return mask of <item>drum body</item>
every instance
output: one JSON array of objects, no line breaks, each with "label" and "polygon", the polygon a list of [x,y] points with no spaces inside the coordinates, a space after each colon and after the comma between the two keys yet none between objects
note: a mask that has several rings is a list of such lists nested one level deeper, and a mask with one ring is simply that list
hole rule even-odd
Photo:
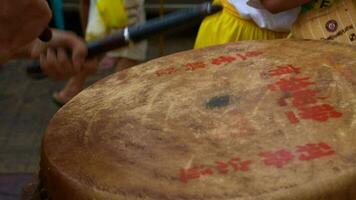
[{"label": "drum body", "polygon": [[43,141],[41,167],[41,181],[52,200],[73,199],[151,200],[155,199],[230,200],[275,200],[356,199],[356,125],[355,120],[356,48],[319,41],[291,40],[277,40],[258,42],[243,42],[184,52],[153,60],[129,70],[115,74],[95,84],[81,93],[61,109],[52,119],[46,131]]}]

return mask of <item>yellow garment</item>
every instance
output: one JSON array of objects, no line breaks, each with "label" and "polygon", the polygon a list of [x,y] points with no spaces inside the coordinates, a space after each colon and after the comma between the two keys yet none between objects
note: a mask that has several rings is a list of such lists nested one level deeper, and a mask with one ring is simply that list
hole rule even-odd
[{"label": "yellow garment", "polygon": [[224,8],[222,12],[206,17],[203,21],[201,25],[196,39],[194,48],[199,48],[232,42],[240,41],[245,40],[265,40],[281,38],[286,37],[288,33],[280,33],[260,28],[251,20],[242,19],[239,15],[235,8],[229,3],[225,0],[215,1],[213,3],[222,4]]},{"label": "yellow garment", "polygon": [[128,17],[125,9],[125,5],[124,0],[98,0],[97,3],[97,7],[101,17],[104,22],[106,27],[110,29],[113,28],[122,28],[128,25]]}]

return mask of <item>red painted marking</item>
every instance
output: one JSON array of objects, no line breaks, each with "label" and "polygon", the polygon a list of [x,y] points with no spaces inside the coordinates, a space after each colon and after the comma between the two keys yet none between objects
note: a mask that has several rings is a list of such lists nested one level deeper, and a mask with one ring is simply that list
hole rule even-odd
[{"label": "red painted marking", "polygon": [[186,183],[191,179],[195,179],[200,178],[200,173],[198,168],[190,168],[188,169],[181,169],[180,172],[180,180],[185,183]]},{"label": "red painted marking", "polygon": [[188,181],[193,179],[197,179],[203,176],[208,176],[213,174],[214,173],[212,169],[208,168],[200,167],[193,167],[191,168],[184,169],[183,167],[180,171],[180,178],[181,182],[187,183]]},{"label": "red painted marking", "polygon": [[290,122],[293,124],[299,123],[299,120],[294,113],[295,112],[289,111],[285,113]]},{"label": "red painted marking", "polygon": [[247,57],[238,53],[235,55],[243,61],[247,60]]},{"label": "red painted marking", "polygon": [[225,162],[216,161],[215,164],[216,162],[216,167],[221,174],[227,174],[228,172],[228,166],[229,168],[228,164],[224,163]]},{"label": "red painted marking", "polygon": [[299,108],[300,113],[299,114],[301,118],[305,119],[309,119],[321,122],[327,121],[330,118],[338,118],[342,116],[342,113],[334,110],[334,107],[328,104],[322,104],[324,105],[320,105],[309,107],[303,108]]},{"label": "red painted marking", "polygon": [[237,57],[243,61],[244,61],[251,57],[256,57],[264,53],[260,51],[249,51],[251,52],[246,52],[245,55],[243,55],[239,53],[235,54]]},{"label": "red painted marking", "polygon": [[[317,103],[319,99],[325,99],[325,97],[319,97],[315,96],[321,91],[317,90],[313,90],[307,89],[307,87],[316,83],[309,81],[309,77],[301,78],[292,77],[288,79],[281,79],[274,84],[267,85],[267,89],[271,91],[276,91],[278,86],[281,91],[290,93],[292,98],[292,102],[293,106],[299,110],[299,116],[303,119],[310,119],[321,122],[327,121],[330,118],[337,118],[342,117],[343,113],[335,111],[333,106],[327,104],[305,107]],[[287,117],[291,123],[298,123],[299,121],[293,112],[286,112]],[[279,106],[284,106],[287,104],[283,98],[278,100]]]},{"label": "red painted marking", "polygon": [[278,101],[278,104],[281,106],[287,106],[286,98],[285,97],[281,97]]},{"label": "red painted marking", "polygon": [[313,104],[317,103],[317,99],[316,94],[320,92],[321,91],[316,90],[312,90],[306,89],[304,90],[296,91],[292,93],[293,100],[292,103],[295,107],[300,108],[305,106],[309,104]]},{"label": "red painted marking", "polygon": [[287,65],[285,66],[277,66],[277,69],[271,70],[268,71],[270,76],[279,76],[281,75],[293,73],[293,72],[297,74],[300,73],[300,68],[297,68],[291,65]]},{"label": "red painted marking", "polygon": [[277,87],[273,84],[269,84],[268,86],[267,84],[267,89],[271,91],[276,91],[277,89]]},{"label": "red painted marking", "polygon": [[[214,172],[213,168],[206,167],[202,165],[198,167],[184,168],[180,168],[180,181],[184,183],[188,183],[189,181],[201,178],[205,176],[210,176],[218,173],[226,175],[229,173],[229,167],[233,166],[232,167],[235,172],[239,171],[246,172],[250,170],[250,166],[253,161],[249,160],[242,160],[238,157],[235,157],[226,162],[215,161],[217,171]],[[308,161],[327,156],[331,156],[337,153],[332,149],[332,147],[325,143],[321,142],[320,143],[301,145],[303,146],[297,146],[295,151],[297,154],[298,160],[303,161]],[[293,161],[296,156],[293,153],[286,149],[282,149],[277,151],[272,151],[262,152],[258,154],[262,158],[265,165],[280,168]]]},{"label": "red painted marking", "polygon": [[334,155],[336,153],[328,144],[324,143],[321,143],[317,144],[307,144],[303,146],[297,146],[297,152],[301,154],[299,157],[299,160],[303,161],[307,161],[315,159],[326,156]]},{"label": "red painted marking", "polygon": [[260,55],[264,53],[260,51],[249,51],[251,52],[246,52],[245,56],[248,57],[255,57]]},{"label": "red painted marking", "polygon": [[200,62],[195,62],[186,64],[185,67],[185,71],[194,71],[198,69],[201,69],[206,67],[206,64],[204,62],[198,61]]},{"label": "red painted marking", "polygon": [[245,172],[249,170],[249,167],[252,162],[251,160],[247,160],[241,161],[239,157],[238,157],[231,159],[229,162],[229,164],[233,166],[235,172],[236,171],[243,171]]},{"label": "red painted marking", "polygon": [[238,157],[230,159],[226,164],[226,162],[216,161],[216,167],[218,171],[222,174],[227,174],[229,171],[229,164],[233,167],[234,171],[241,171],[245,172],[249,170],[250,164],[253,162],[250,160],[242,160]]},{"label": "red painted marking", "polygon": [[294,158],[294,156],[290,151],[284,149],[274,152],[263,152],[258,155],[265,158],[264,161],[265,165],[271,166],[274,166],[278,168],[281,168],[290,161]]},{"label": "red painted marking", "polygon": [[234,61],[235,59],[236,61],[236,58],[231,56],[221,56],[212,60],[212,64],[216,65],[220,65],[226,63],[230,63]]},{"label": "red painted marking", "polygon": [[204,168],[206,169],[202,169],[201,172],[202,175],[212,175],[214,173],[212,169],[208,168]]},{"label": "red painted marking", "polygon": [[278,86],[281,91],[287,92],[291,92],[306,88],[310,85],[314,84],[314,82],[309,82],[309,77],[304,78],[300,78],[292,77],[288,79],[281,79],[275,83],[275,86]]},{"label": "red painted marking", "polygon": [[[251,52],[246,52],[245,55],[240,54],[236,54],[232,56],[230,55],[223,55],[216,58],[212,59],[211,63],[215,65],[220,65],[233,62],[234,61],[238,58],[242,60],[246,60],[251,57],[259,56],[260,55],[264,53],[260,51],[249,51]],[[205,63],[201,61],[197,61],[197,62],[188,63],[184,65],[185,71],[195,71],[199,69],[205,68],[207,67],[206,63]],[[163,69],[156,71],[156,75],[158,76],[169,75],[176,73],[181,68],[170,67],[169,68]]]},{"label": "red painted marking", "polygon": [[156,75],[159,76],[168,75],[176,73],[176,72],[179,70],[174,67],[168,67],[170,68],[163,69],[156,71]]}]

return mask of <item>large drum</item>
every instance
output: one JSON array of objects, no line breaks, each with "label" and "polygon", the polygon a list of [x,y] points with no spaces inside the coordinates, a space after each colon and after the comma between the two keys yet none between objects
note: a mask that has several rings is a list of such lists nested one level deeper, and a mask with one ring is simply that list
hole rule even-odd
[{"label": "large drum", "polygon": [[42,149],[41,180],[45,189],[53,200],[87,199],[124,200],[247,200],[254,199],[311,200],[322,199],[345,200],[356,199],[356,123],[355,119],[356,103],[356,48],[319,41],[279,40],[258,42],[244,42],[179,53],[151,61],[126,71],[115,74],[97,83],[84,91],[60,110],[51,121],[44,137]]}]

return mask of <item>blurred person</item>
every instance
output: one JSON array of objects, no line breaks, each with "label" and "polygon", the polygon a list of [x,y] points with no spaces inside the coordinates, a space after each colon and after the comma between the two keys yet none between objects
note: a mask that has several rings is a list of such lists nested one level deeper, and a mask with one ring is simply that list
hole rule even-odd
[{"label": "blurred person", "polygon": [[223,6],[223,11],[211,16],[206,17],[203,21],[200,27],[196,40],[194,48],[199,48],[231,42],[247,40],[269,40],[287,37],[293,24],[297,18],[303,4],[310,2],[310,0],[217,0],[213,3],[222,4]]},{"label": "blurred person", "polygon": [[[119,29],[141,23],[145,22],[144,0],[81,0],[81,13],[83,28],[86,32],[86,39],[88,41],[104,37]],[[109,53],[103,58],[99,65],[99,68],[109,68],[116,65],[116,71],[120,71],[138,64],[146,59],[147,41],[144,41],[136,44],[130,44],[129,47],[116,50]],[[53,100],[60,106],[62,106],[80,92],[84,86],[86,78],[94,73],[95,71],[87,70],[71,78],[60,92],[55,92],[53,95]]]}]

